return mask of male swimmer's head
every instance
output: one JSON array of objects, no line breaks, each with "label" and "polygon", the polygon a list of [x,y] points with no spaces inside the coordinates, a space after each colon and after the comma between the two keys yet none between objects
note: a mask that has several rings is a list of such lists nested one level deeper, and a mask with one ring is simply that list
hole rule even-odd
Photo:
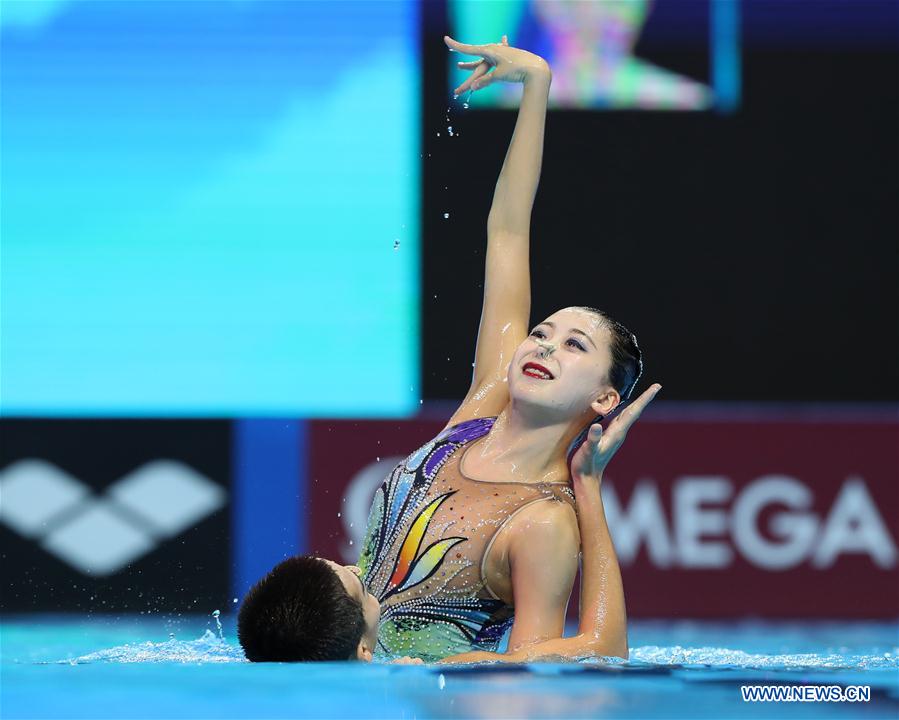
[{"label": "male swimmer's head", "polygon": [[518,346],[508,369],[509,396],[518,404],[579,429],[594,421],[597,416],[606,417],[630,396],[642,372],[642,355],[634,335],[621,324],[595,308],[576,306],[559,310],[534,327],[528,337]]},{"label": "male swimmer's head", "polygon": [[281,562],[252,588],[242,603],[238,618],[238,638],[247,658],[252,661],[322,661],[355,660],[370,661],[376,645],[380,612],[378,600],[366,590],[355,566],[345,566],[312,556],[296,556]]}]

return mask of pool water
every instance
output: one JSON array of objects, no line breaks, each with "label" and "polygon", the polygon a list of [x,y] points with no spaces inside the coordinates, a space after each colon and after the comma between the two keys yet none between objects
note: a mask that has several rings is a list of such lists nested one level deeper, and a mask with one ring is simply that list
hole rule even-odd
[{"label": "pool water", "polygon": [[[561,664],[450,666],[398,666],[378,663],[252,664],[245,661],[235,639],[234,618],[222,617],[221,637],[214,617],[165,617],[152,615],[133,617],[7,617],[0,625],[0,718],[20,718],[538,718],[899,718],[899,623],[816,623],[636,621],[629,624],[630,660]],[[868,685],[872,689],[869,702],[743,703],[741,684]]]}]

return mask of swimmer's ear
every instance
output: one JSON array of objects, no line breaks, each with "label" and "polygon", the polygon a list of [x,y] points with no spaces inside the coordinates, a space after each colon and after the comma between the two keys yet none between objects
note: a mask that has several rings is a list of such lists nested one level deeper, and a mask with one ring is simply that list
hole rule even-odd
[{"label": "swimmer's ear", "polygon": [[620,394],[614,388],[610,388],[591,403],[591,407],[595,413],[604,417],[609,415],[621,402]]},{"label": "swimmer's ear", "polygon": [[356,659],[363,662],[371,662],[373,658],[372,650],[368,646],[365,639],[361,639],[357,648]]}]

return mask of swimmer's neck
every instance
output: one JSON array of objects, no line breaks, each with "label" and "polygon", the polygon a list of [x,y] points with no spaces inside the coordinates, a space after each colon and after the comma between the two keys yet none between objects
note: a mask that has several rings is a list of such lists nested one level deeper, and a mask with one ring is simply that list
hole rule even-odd
[{"label": "swimmer's neck", "polygon": [[510,402],[497,417],[486,439],[474,450],[478,462],[497,466],[497,474],[506,477],[517,477],[528,483],[568,481],[567,452],[569,446],[579,432],[579,428],[570,421],[548,421],[520,411]]}]

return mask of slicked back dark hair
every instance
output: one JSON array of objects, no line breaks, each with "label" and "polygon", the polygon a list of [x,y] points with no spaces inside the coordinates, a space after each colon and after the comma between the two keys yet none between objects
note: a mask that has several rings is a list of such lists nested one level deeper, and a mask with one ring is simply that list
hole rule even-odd
[{"label": "slicked back dark hair", "polygon": [[[576,309],[596,314],[609,329],[611,337],[610,348],[612,363],[609,373],[609,382],[619,393],[622,403],[629,399],[643,371],[642,353],[637,343],[636,337],[623,325],[599,309],[587,306],[575,306]],[[585,426],[568,447],[567,458],[569,469],[574,455],[586,439],[590,427],[603,417],[598,415]]]},{"label": "slicked back dark hair", "polygon": [[366,626],[361,604],[349,595],[334,569],[320,558],[309,556],[296,556],[282,562],[276,566],[252,588],[243,601],[238,617],[238,638],[247,658],[252,661],[325,661],[346,660],[354,657]]},{"label": "slicked back dark hair", "polygon": [[612,363],[609,373],[609,382],[618,392],[623,402],[629,399],[643,371],[642,353],[637,343],[636,336],[622,324],[612,318],[603,311],[589,306],[577,306],[576,309],[593,313],[599,316],[610,331],[611,337],[610,347],[612,358]]}]

